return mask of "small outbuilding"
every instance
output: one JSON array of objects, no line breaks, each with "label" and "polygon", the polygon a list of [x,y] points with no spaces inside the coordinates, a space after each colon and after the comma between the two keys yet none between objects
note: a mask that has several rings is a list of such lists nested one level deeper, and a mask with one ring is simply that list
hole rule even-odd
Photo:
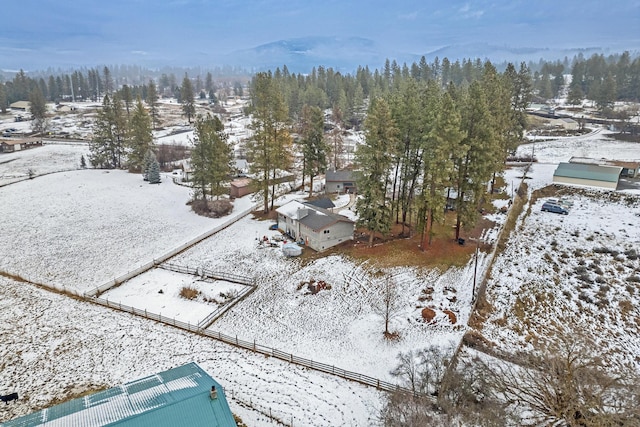
[{"label": "small outbuilding", "polygon": [[559,118],[551,121],[552,125],[558,127],[560,127],[566,130],[578,130],[579,128],[579,124],[576,120],[569,118]]},{"label": "small outbuilding", "polygon": [[229,407],[223,388],[195,363],[185,365],[130,382],[126,384],[65,402],[4,423],[2,427],[67,426],[97,427],[102,426],[137,427],[142,426],[167,427],[183,426],[198,427],[212,426],[225,427],[238,427]]},{"label": "small outbuilding", "polygon": [[26,149],[42,146],[42,140],[38,138],[27,138],[23,139],[0,139],[0,152],[5,153],[10,153],[20,151]]},{"label": "small outbuilding", "polygon": [[234,179],[236,180],[231,181],[230,186],[230,196],[235,198],[239,198],[251,193],[252,192],[251,179],[247,178]]},{"label": "small outbuilding", "polygon": [[28,101],[17,101],[15,102],[10,104],[9,106],[11,110],[28,112],[30,108],[30,102]]},{"label": "small outbuilding", "polygon": [[553,176],[553,182],[561,184],[588,186],[615,190],[617,188],[621,173],[623,168],[619,166],[613,166],[594,164],[568,163],[563,163],[559,164]]}]

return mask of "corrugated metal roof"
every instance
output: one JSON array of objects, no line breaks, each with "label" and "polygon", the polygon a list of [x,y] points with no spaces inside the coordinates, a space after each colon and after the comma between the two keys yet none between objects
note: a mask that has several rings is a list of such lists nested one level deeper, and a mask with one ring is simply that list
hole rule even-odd
[{"label": "corrugated metal roof", "polygon": [[[107,426],[136,427],[140,426],[169,427],[183,426],[198,427],[203,426],[236,427],[222,387],[195,363],[190,363],[167,371],[131,382],[127,384],[63,403],[2,424],[3,427],[30,427],[34,426],[59,427],[80,426],[78,427]],[[212,385],[216,386],[218,393],[217,399],[211,401],[209,393]]]},{"label": "corrugated metal roof", "polygon": [[622,167],[591,164],[569,163],[560,163],[554,173],[554,176],[572,178],[609,182],[618,182]]}]

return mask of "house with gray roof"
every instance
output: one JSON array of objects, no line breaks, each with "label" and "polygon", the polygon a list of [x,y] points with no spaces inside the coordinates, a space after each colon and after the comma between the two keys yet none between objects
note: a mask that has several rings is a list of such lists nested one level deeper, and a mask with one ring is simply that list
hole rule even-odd
[{"label": "house with gray roof", "polygon": [[568,163],[562,163],[559,164],[554,173],[553,178],[554,183],[573,185],[589,186],[616,190],[619,179],[623,168],[619,166],[612,166],[596,164]]},{"label": "house with gray roof", "polygon": [[221,427],[237,427],[221,385],[215,381],[194,362],[168,370],[116,387],[65,402],[4,423],[2,427],[63,426],[97,427],[101,426],[138,427],[144,426],[165,427],[185,426],[196,427],[214,426]]},{"label": "house with gray roof", "polygon": [[308,203],[304,203],[294,200],[276,209],[278,216],[278,227],[298,242],[302,241],[307,246],[319,252],[327,249],[354,238],[355,222],[346,217]]}]

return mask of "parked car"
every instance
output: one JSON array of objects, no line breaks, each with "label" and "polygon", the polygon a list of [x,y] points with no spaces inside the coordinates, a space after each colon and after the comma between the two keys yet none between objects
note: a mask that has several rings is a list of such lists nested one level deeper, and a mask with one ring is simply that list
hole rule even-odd
[{"label": "parked car", "polygon": [[568,210],[564,207],[554,203],[549,202],[545,202],[542,206],[542,211],[545,212],[549,212],[561,214],[568,215]]}]

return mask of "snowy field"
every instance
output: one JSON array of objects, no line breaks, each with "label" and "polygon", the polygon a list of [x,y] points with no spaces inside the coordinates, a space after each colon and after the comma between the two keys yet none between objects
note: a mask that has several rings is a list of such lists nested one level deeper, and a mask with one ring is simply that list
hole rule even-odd
[{"label": "snowy field", "polygon": [[[21,401],[7,407],[0,405],[0,421],[12,418],[91,387],[116,385],[191,361],[197,362],[230,391],[232,410],[254,426],[266,423],[259,411],[269,412],[294,425],[374,425],[383,394],[365,387],[230,347],[218,342],[0,277],[0,307],[2,342],[0,349],[0,382],[3,392],[20,391]],[[255,277],[258,289],[214,323],[210,329],[365,375],[388,381],[398,353],[435,344],[447,349],[461,341],[470,313],[473,264],[443,272],[406,268],[386,269],[401,291],[400,308],[392,320],[390,329],[399,333],[399,340],[385,341],[377,280],[369,280],[374,263],[358,263],[339,254],[309,260],[285,258],[279,248],[258,248],[258,238],[274,234],[268,221],[258,221],[248,216],[170,260],[176,264]],[[0,270],[38,282],[84,292],[156,258],[224,222],[198,216],[186,205],[191,191],[166,179],[159,186],[149,185],[138,176],[120,171],[76,170],[46,175],[0,187]],[[593,335],[608,334],[604,348],[627,356],[638,353],[638,333],[628,331],[638,319],[638,293],[626,285],[640,268],[631,251],[640,241],[639,205],[603,197],[604,192],[574,195],[575,205],[568,217],[539,213],[541,201],[535,202],[503,255],[497,259],[487,291],[496,308],[483,333],[506,348],[529,348],[533,339],[541,339],[550,320],[567,317]],[[200,282],[193,276],[153,269],[102,295],[110,300],[191,322],[200,320],[237,290],[233,284]],[[625,150],[599,132],[586,136],[536,144],[536,153],[545,153],[543,162],[533,165],[526,178],[531,190],[551,183],[555,163],[568,160],[582,146],[581,156],[615,156],[620,160],[640,158],[640,151],[630,144]],[[40,170],[51,156],[65,158],[45,171],[77,169],[82,146],[53,145],[0,157],[0,177],[24,169]],[[536,310],[539,319],[527,310],[528,331],[508,312],[519,304]],[[200,289],[202,296],[191,302],[176,296],[184,285]],[[332,287],[311,295],[302,282],[323,279]],[[523,168],[512,168],[504,174],[508,186],[516,186],[523,175]],[[421,319],[421,308],[428,306],[437,312],[431,325]],[[236,200],[235,214],[253,205],[249,196]],[[458,317],[454,325],[443,310],[450,310]],[[540,305],[544,302],[566,300],[566,305]],[[485,258],[481,253],[479,273],[484,270]],[[599,306],[610,300],[611,310]],[[604,293],[600,279],[610,287]],[[583,265],[575,251],[580,247]],[[619,251],[614,256],[602,249]]]},{"label": "snowy field", "polygon": [[45,145],[37,148],[11,153],[7,153],[0,155],[0,186],[26,179],[29,177],[30,173],[35,176],[66,170],[73,170],[80,169],[81,160],[81,156],[87,157],[89,153],[88,145],[83,143],[69,144],[50,144],[45,141]]},{"label": "snowy field", "polygon": [[[190,198],[190,188],[175,185],[166,177],[160,185],[150,185],[138,175],[125,172],[87,169],[47,175],[3,187],[0,192],[3,202],[0,206],[0,228],[11,231],[0,234],[0,269],[38,283],[52,284],[83,293],[157,258],[222,223],[224,219],[215,220],[195,215],[186,203]],[[246,197],[237,201],[234,207],[236,211],[243,211],[251,206],[251,201]]]}]

